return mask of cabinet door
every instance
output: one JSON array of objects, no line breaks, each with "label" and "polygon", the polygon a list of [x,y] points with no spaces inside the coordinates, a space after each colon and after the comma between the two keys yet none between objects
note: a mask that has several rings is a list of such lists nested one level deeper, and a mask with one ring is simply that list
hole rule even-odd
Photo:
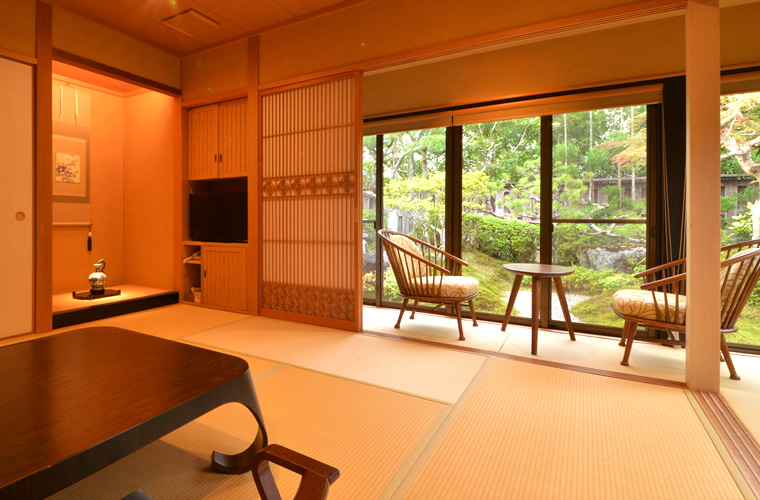
[{"label": "cabinet door", "polygon": [[218,178],[218,172],[217,162],[218,156],[218,105],[213,105],[194,109],[188,111],[187,149],[188,167],[188,179],[193,180]]},{"label": "cabinet door", "polygon": [[0,58],[0,137],[0,146],[3,152],[3,172],[0,184],[0,233],[3,241],[0,262],[0,276],[2,280],[0,292],[0,337],[28,333],[32,331],[33,264],[33,227],[34,215],[32,210],[33,154],[33,126],[32,67]]},{"label": "cabinet door", "polygon": [[202,283],[201,287],[203,300],[205,304],[232,310],[245,311],[247,306],[246,291],[246,270],[245,247],[202,246]]},{"label": "cabinet door", "polygon": [[220,154],[219,171],[219,177],[236,177],[245,176],[247,172],[246,155],[246,112],[247,100],[242,100],[219,105],[219,150]]}]

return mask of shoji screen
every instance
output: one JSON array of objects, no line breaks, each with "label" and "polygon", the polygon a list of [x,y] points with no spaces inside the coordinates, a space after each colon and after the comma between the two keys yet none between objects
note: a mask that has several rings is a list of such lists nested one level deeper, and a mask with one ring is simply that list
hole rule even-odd
[{"label": "shoji screen", "polygon": [[360,173],[361,115],[359,78],[353,75],[262,93],[261,102],[261,173],[261,234],[262,238],[260,307],[262,315],[353,330],[361,329],[361,177]]}]

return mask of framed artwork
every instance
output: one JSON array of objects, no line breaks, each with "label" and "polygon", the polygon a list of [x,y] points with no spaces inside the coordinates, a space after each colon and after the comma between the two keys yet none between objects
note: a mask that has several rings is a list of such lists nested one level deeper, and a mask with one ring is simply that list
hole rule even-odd
[{"label": "framed artwork", "polygon": [[90,194],[89,177],[89,131],[83,127],[70,126],[68,127],[54,127],[53,140],[53,163],[52,167],[53,185],[53,202],[89,203]]}]

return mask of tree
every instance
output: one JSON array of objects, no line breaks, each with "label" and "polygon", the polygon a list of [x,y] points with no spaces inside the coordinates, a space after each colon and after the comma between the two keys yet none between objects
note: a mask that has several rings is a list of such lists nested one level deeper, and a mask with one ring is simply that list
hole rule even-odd
[{"label": "tree", "polygon": [[[721,143],[722,149],[721,160],[732,160],[737,162],[743,172],[755,178],[755,182],[760,182],[760,93],[740,94],[721,96]],[[752,216],[752,239],[760,238],[760,199],[748,204]]]}]

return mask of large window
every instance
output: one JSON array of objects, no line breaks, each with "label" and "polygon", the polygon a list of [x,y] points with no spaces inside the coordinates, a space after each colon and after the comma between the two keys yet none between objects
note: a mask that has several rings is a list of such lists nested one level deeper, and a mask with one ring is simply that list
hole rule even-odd
[{"label": "large window", "polygon": [[[378,219],[379,215],[369,211],[372,206],[383,206],[382,222],[365,224],[365,234],[380,226],[415,236],[441,248],[458,253],[470,264],[461,271],[480,280],[480,293],[475,302],[479,318],[502,320],[514,278],[502,265],[512,262],[551,263],[574,267],[575,272],[564,279],[574,323],[594,325],[591,330],[618,333],[622,323],[611,310],[611,294],[620,288],[640,285],[632,275],[646,267],[648,145],[647,136],[648,119],[647,106],[640,106],[600,109],[547,116],[533,116],[366,137],[365,146],[365,221]],[[365,299],[380,306],[399,301],[392,271],[370,256],[364,260],[375,265],[374,273],[365,267]],[[525,279],[513,314],[527,321],[530,314],[530,279]],[[564,319],[552,291],[543,298],[552,318],[549,326],[562,329]],[[368,254],[376,251],[374,236],[366,238]],[[382,294],[375,293],[378,275],[383,275]],[[458,241],[447,241],[447,227]],[[461,239],[455,234],[461,227]],[[369,201],[375,195],[376,205]]]},{"label": "large window", "polygon": [[[564,279],[573,321],[601,325],[622,327],[623,321],[611,310],[612,294],[620,288],[637,287],[641,282],[632,275],[646,268],[647,149],[647,115],[645,105],[562,114],[553,117],[552,217],[554,224],[552,236],[552,263],[574,267],[576,272]],[[551,309],[553,319],[562,319],[561,309],[557,307]]]},{"label": "large window", "polygon": [[[760,92],[727,95],[721,97],[721,185],[722,244],[726,245],[760,238]],[[737,323],[738,332],[727,336],[727,342],[760,346],[760,283],[751,295]]]},{"label": "large window", "polygon": [[[462,218],[462,256],[470,265],[463,268],[463,274],[475,277],[481,282],[480,293],[475,303],[477,311],[503,315],[514,276],[503,268],[503,264],[511,262],[538,262],[539,256],[540,157],[541,121],[539,117],[470,124],[462,127],[463,175],[463,190],[469,194],[463,195]],[[515,315],[527,316],[530,312],[529,302],[518,302]],[[519,295],[529,301],[529,292]]]}]

